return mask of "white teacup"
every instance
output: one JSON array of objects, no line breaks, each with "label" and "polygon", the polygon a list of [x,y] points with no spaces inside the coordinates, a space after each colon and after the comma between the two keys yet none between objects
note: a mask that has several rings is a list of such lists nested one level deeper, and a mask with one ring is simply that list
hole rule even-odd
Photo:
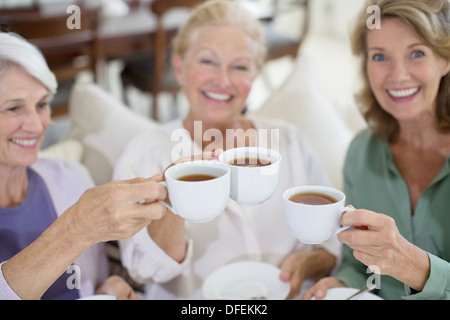
[{"label": "white teacup", "polygon": [[[278,184],[281,155],[276,151],[264,148],[253,147],[238,148],[230,149],[222,153],[219,157],[219,161],[228,165],[231,170],[231,184],[230,197],[241,204],[248,205],[260,204],[272,196]],[[234,160],[238,160],[238,164],[244,159],[251,159],[250,166],[239,166],[231,164]],[[255,159],[259,159],[264,166],[258,166]]]},{"label": "white teacup", "polygon": [[[350,207],[345,207],[345,194],[338,190],[330,187],[322,186],[307,185],[290,188],[283,193],[284,211],[287,224],[291,232],[299,241],[309,244],[318,244],[328,240],[342,231],[349,227],[341,227],[340,221],[344,212],[354,210]],[[308,204],[295,202],[289,199],[297,194],[312,193],[324,195],[333,198],[335,202],[327,204]]]},{"label": "white teacup", "polygon": [[[177,164],[168,168],[165,172],[165,184],[168,190],[168,194],[171,204],[163,203],[167,207],[176,214],[191,222],[200,223],[211,221],[223,212],[229,199],[230,189],[230,169],[225,165],[216,161],[191,161]],[[209,180],[195,181],[185,181],[179,180],[180,178],[194,175],[207,175],[215,177]]]}]

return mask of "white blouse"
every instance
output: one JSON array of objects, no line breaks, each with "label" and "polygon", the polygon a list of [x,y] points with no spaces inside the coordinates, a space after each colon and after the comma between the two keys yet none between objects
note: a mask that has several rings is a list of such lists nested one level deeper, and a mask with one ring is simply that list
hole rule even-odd
[{"label": "white blouse", "polygon": [[[249,117],[259,132],[278,133],[275,143],[282,157],[278,187],[272,197],[261,204],[252,206],[244,206],[230,199],[226,210],[216,219],[208,223],[198,224],[186,222],[186,237],[189,243],[185,260],[180,264],[173,260],[153,242],[145,228],[130,239],[120,241],[122,262],[135,280],[146,284],[145,299],[203,299],[202,286],[204,281],[212,272],[230,262],[250,260],[262,261],[279,267],[288,254],[301,250],[312,250],[315,246],[302,244],[291,235],[285,221],[282,196],[283,191],[290,187],[307,184],[331,185],[318,157],[296,127],[285,122],[251,116]],[[148,177],[162,171],[182,154],[178,151],[183,150],[183,157],[188,149],[194,154],[200,154],[201,150],[194,142],[183,128],[181,119],[162,125],[165,134],[158,133],[156,140],[154,131],[144,133],[132,140],[115,167],[114,179],[125,179],[139,176]],[[341,249],[339,242],[335,238],[320,246],[339,258]],[[261,139],[257,145],[268,147],[265,139]]]}]

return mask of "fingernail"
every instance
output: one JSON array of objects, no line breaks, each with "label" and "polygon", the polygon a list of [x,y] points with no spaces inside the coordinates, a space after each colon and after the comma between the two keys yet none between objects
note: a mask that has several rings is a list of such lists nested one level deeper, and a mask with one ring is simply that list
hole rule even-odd
[{"label": "fingernail", "polygon": [[284,282],[288,282],[290,279],[290,275],[288,273],[284,272],[283,271],[280,275],[280,280]]},{"label": "fingernail", "polygon": [[315,293],[315,297],[318,299],[323,299],[325,295],[323,290],[319,290]]}]

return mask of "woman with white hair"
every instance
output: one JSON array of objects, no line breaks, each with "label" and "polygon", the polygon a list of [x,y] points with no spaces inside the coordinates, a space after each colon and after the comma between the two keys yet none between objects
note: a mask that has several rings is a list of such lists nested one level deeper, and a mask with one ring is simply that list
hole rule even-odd
[{"label": "woman with white hair", "polygon": [[[38,159],[38,152],[51,118],[50,102],[57,88],[56,80],[40,51],[23,38],[13,33],[0,33],[0,252],[0,299],[75,299],[97,293],[114,295],[118,299],[132,299],[137,298],[130,286],[122,279],[116,276],[107,278],[107,259],[100,242],[130,237],[153,220],[161,218],[166,212],[165,207],[155,200],[164,200],[167,195],[166,189],[158,183],[162,178],[161,174],[147,179],[139,178],[131,180],[112,182],[95,188],[86,169],[79,164],[68,160]],[[150,203],[140,204],[141,199],[145,199]]]}]

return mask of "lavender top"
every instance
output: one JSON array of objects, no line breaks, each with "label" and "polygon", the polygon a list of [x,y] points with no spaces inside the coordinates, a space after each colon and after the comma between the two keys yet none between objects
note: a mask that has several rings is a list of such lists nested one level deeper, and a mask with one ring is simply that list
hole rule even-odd
[{"label": "lavender top", "polygon": [[[60,159],[40,159],[28,170],[29,186],[27,197],[23,203],[14,208],[0,209],[0,300],[9,299],[20,299],[9,286],[1,271],[1,264],[25,247],[35,239],[68,208],[76,202],[84,191],[94,185],[86,169],[78,163]],[[67,285],[66,281],[73,273],[64,273],[61,277],[46,293],[42,298],[70,299],[92,295],[97,285],[107,278],[107,262],[103,244],[98,244],[89,248],[75,260],[74,264],[78,266],[81,273],[79,290],[66,290]]]},{"label": "lavender top", "polygon": [[[28,190],[26,198],[20,205],[9,208],[0,208],[0,242],[1,246],[0,253],[0,261],[3,262],[9,259],[32,243],[58,218],[47,188],[41,177],[31,168],[27,168],[28,184]],[[79,298],[79,293],[76,287],[68,288],[67,283],[70,274],[63,273],[45,293],[42,297],[43,300],[53,299],[66,300],[70,300]]]}]

